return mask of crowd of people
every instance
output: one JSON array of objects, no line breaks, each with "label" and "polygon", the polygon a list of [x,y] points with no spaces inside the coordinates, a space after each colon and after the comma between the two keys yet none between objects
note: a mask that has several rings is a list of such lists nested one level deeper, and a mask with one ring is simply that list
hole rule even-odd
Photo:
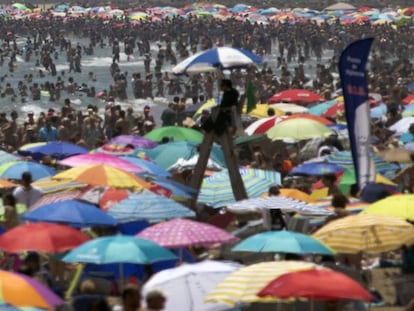
[{"label": "crowd of people", "polygon": [[[9,150],[15,150],[23,144],[39,140],[49,140],[39,132],[50,120],[58,135],[53,134],[51,138],[78,142],[83,141],[92,148],[115,133],[114,122],[122,123],[122,134],[128,133],[143,134],[158,124],[144,113],[129,108],[126,112],[114,103],[129,98],[179,97],[168,106],[179,116],[173,123],[181,125],[188,115],[185,109],[190,99],[195,104],[213,97],[215,76],[211,73],[194,75],[187,77],[174,76],[164,69],[166,65],[173,65],[195,52],[217,46],[227,45],[248,49],[266,58],[277,54],[277,64],[265,63],[259,68],[232,71],[231,80],[236,89],[245,90],[247,80],[253,83],[257,101],[264,103],[272,95],[282,90],[296,88],[309,88],[328,99],[341,87],[337,78],[337,61],[341,51],[349,43],[357,39],[371,36],[375,38],[369,70],[369,91],[382,94],[382,99],[388,106],[387,126],[398,119],[401,99],[407,95],[409,82],[414,81],[414,73],[411,62],[414,50],[414,42],[410,35],[412,24],[406,24],[395,29],[393,25],[374,25],[367,23],[343,25],[338,22],[332,24],[307,22],[291,24],[285,23],[253,24],[234,19],[223,21],[195,16],[188,19],[175,17],[155,22],[144,22],[134,26],[126,20],[120,25],[119,21],[79,18],[66,20],[62,24],[59,17],[37,20],[4,20],[0,22],[5,31],[1,35],[2,42],[1,55],[3,62],[8,63],[9,76],[18,71],[17,56],[22,55],[25,62],[45,67],[36,75],[28,73],[15,85],[9,82],[5,74],[0,83],[1,96],[16,105],[39,101],[45,92],[52,104],[61,104],[61,111],[50,110],[34,117],[30,113],[22,118],[18,116],[19,111],[12,111],[9,117],[2,113],[0,119],[4,134],[2,140]],[[92,72],[82,73],[82,55],[108,47],[113,60],[110,70],[113,82],[107,90],[95,90],[96,77]],[[96,117],[98,109],[91,104],[86,112],[75,110],[66,97],[75,96],[81,91],[93,98],[98,97],[107,104],[104,116]],[[119,65],[119,54],[124,52],[144,59],[144,72],[134,72],[129,83],[128,72],[121,72]],[[53,67],[64,53],[70,68],[69,73],[57,72]],[[71,41],[73,37],[90,38],[89,46],[74,45]],[[380,120],[373,131],[382,137],[385,123]],[[334,56],[327,63],[321,59],[327,50],[334,50]],[[157,42],[157,52],[151,51],[150,45]],[[88,80],[88,84],[78,83],[80,76]],[[24,43],[19,42],[20,37],[28,37]],[[315,72],[317,76],[313,80],[310,72]],[[24,119],[23,125],[16,122]],[[318,65],[312,67],[312,61]]]}]

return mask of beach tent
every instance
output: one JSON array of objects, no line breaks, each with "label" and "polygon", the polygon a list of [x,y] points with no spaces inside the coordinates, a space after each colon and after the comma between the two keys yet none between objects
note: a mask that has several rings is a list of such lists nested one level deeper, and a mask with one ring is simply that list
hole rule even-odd
[{"label": "beach tent", "polygon": [[356,7],[348,3],[343,2],[339,2],[334,4],[333,4],[325,8],[324,11],[339,11],[356,10]]}]

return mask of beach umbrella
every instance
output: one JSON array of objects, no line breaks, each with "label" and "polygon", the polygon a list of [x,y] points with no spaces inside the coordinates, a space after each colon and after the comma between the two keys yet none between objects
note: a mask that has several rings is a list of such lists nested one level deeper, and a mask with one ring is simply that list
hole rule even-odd
[{"label": "beach umbrella", "polygon": [[414,243],[414,228],[411,224],[393,216],[362,214],[348,216],[337,220],[329,222],[312,235],[339,253],[357,253],[361,252],[368,253],[377,253],[389,251],[397,249],[404,245],[410,245]]},{"label": "beach umbrella", "polygon": [[154,141],[150,139],[141,136],[131,135],[120,135],[110,139],[108,143],[113,144],[131,145],[135,147],[142,148],[146,148],[150,149],[156,147],[158,144]]},{"label": "beach umbrella", "polygon": [[[375,164],[376,172],[388,178],[394,178],[396,172],[399,168],[398,164],[385,162],[379,154],[370,153],[370,156],[374,163]],[[323,161],[328,163],[335,164],[342,166],[349,171],[354,171],[354,168],[351,151],[338,151],[325,157]]]},{"label": "beach umbrella", "polygon": [[48,222],[66,224],[77,227],[102,226],[116,226],[117,222],[113,217],[104,212],[94,205],[80,200],[70,199],[72,200],[64,200],[43,205],[33,210],[27,212],[21,216],[22,220],[33,222]]},{"label": "beach umbrella", "polygon": [[136,193],[138,194],[133,194],[113,205],[113,207],[108,210],[108,214],[115,218],[118,222],[122,223],[140,220],[145,220],[153,222],[180,217],[194,217],[195,213],[183,205],[171,199],[151,193]]},{"label": "beach umbrella", "polygon": [[12,7],[17,8],[15,9],[21,10],[23,11],[27,9],[27,6],[25,4],[16,2],[12,4]]},{"label": "beach umbrella", "polygon": [[282,120],[285,121],[293,119],[309,119],[320,122],[322,124],[328,126],[333,125],[335,124],[331,121],[323,117],[314,115],[313,114],[303,113],[297,113],[299,114],[295,114],[287,116]]},{"label": "beach umbrella", "polygon": [[85,165],[69,169],[53,176],[52,179],[59,180],[66,180],[75,181],[95,186],[118,188],[122,188],[138,190],[147,189],[151,188],[151,184],[130,173],[113,167],[108,165],[100,164],[94,164],[92,165]]},{"label": "beach umbrella", "polygon": [[414,122],[414,117],[404,117],[389,127],[389,131],[390,130],[394,132],[398,135],[408,132],[409,128]]},{"label": "beach umbrella", "polygon": [[6,163],[10,162],[15,161],[21,160],[21,157],[14,154],[9,153],[5,151],[0,150],[0,165]]},{"label": "beach umbrella", "polygon": [[[162,144],[152,149],[146,151],[146,155],[153,161],[164,169],[166,170],[172,165],[177,162],[178,159],[182,158],[187,160],[192,158],[194,156],[199,154],[199,144],[194,142],[179,141],[181,142],[171,142],[164,144]],[[220,146],[216,144],[213,144],[211,149],[210,158],[217,163],[222,167],[226,167],[224,155]]]},{"label": "beach umbrella", "polygon": [[257,120],[252,123],[246,128],[245,127],[245,132],[249,135],[251,135],[264,134],[265,132],[276,124],[282,121],[282,120],[287,117],[274,116],[270,116],[272,117],[262,118]]},{"label": "beach umbrella", "polygon": [[48,204],[57,202],[62,201],[70,200],[79,198],[83,192],[83,190],[77,189],[70,189],[68,190],[64,190],[53,193],[48,193],[44,194],[31,206],[31,210],[34,210],[39,207]]},{"label": "beach umbrella", "polygon": [[287,273],[276,278],[264,287],[258,294],[259,297],[273,297],[283,299],[295,298],[298,299],[306,299],[327,301],[344,300],[353,300],[372,301],[373,297],[370,292],[357,282],[343,273],[323,268],[325,269],[314,269]]},{"label": "beach umbrella", "polygon": [[72,249],[89,240],[87,236],[81,232],[68,226],[57,224],[38,222],[40,223],[23,224],[11,229],[4,234],[0,236],[0,249],[9,252],[17,253],[27,251],[40,251],[50,253],[54,253],[63,252]]},{"label": "beach umbrella", "polygon": [[173,260],[177,258],[172,252],[150,241],[131,236],[115,235],[116,236],[102,237],[91,240],[70,251],[62,260],[65,262],[76,263],[88,263],[99,264],[120,263],[149,264],[161,261]]},{"label": "beach umbrella", "polygon": [[334,251],[316,239],[308,235],[291,231],[282,230],[280,231],[269,231],[256,234],[245,239],[232,248],[232,252],[257,252],[264,253],[262,252],[281,253],[304,254],[334,255]]},{"label": "beach umbrella", "polygon": [[263,262],[243,267],[233,272],[216,286],[206,297],[205,302],[213,302],[224,303],[232,307],[243,303],[264,302],[270,302],[278,299],[268,297],[264,298],[257,296],[257,293],[274,279],[283,274],[296,271],[309,270],[319,266],[311,262],[293,261],[272,261],[270,262]]},{"label": "beach umbrella", "polygon": [[[227,170],[223,170],[204,179],[200,191],[198,198],[198,202],[206,204],[215,207],[220,207],[228,205],[236,201],[231,187],[231,181]],[[242,168],[239,169],[248,197],[252,198],[259,197],[268,191],[269,185],[280,184],[280,174],[275,171]]]},{"label": "beach umbrella", "polygon": [[166,138],[171,138],[174,142],[183,141],[188,141],[197,143],[201,143],[203,139],[203,135],[201,132],[188,128],[176,126],[167,126],[163,127],[155,128],[144,136],[145,137],[152,140],[157,142],[161,142],[163,138],[168,137]]},{"label": "beach umbrella", "polygon": [[41,189],[44,195],[45,194],[54,194],[63,191],[78,189],[83,188],[87,186],[87,184],[81,183],[75,181],[65,180],[54,180],[50,178],[52,177],[47,177],[38,180],[32,183],[32,185],[37,187]]},{"label": "beach umbrella", "polygon": [[291,175],[296,175],[321,176],[329,174],[334,174],[345,171],[345,168],[339,165],[335,164],[328,163],[322,162],[318,162],[320,163],[303,163],[298,166],[294,167],[289,173]]},{"label": "beach umbrella", "polygon": [[142,169],[131,163],[119,157],[107,154],[99,153],[84,153],[86,154],[75,155],[67,158],[58,162],[61,165],[72,167],[77,167],[81,166],[98,164],[102,164],[106,165],[129,172],[134,173],[138,173],[142,172]]},{"label": "beach umbrella", "polygon": [[33,307],[50,310],[55,308],[55,307],[64,303],[64,301],[55,294],[48,288],[36,280],[25,275],[19,273],[0,270],[0,281],[2,285],[0,289],[0,294],[3,301],[13,306],[18,307]]},{"label": "beach umbrella", "polygon": [[122,156],[120,158],[138,167],[142,170],[141,174],[148,174],[153,175],[159,177],[171,177],[171,173],[166,170],[154,162],[150,160],[145,160],[140,158],[128,156]]},{"label": "beach umbrella", "polygon": [[165,188],[170,190],[174,199],[178,201],[180,199],[188,199],[192,197],[193,195],[197,193],[197,190],[193,188],[187,186],[179,182],[177,182],[171,179],[165,178],[158,178],[153,180],[152,181],[152,182]]},{"label": "beach umbrella", "polygon": [[208,224],[186,219],[173,219],[168,221],[159,223],[145,229],[136,235],[138,237],[152,241],[157,244],[167,248],[179,248],[191,246],[207,246],[218,243],[229,243],[237,241],[238,238],[215,226]]},{"label": "beach umbrella", "polygon": [[362,213],[364,214],[381,215],[385,215],[392,216],[400,218],[404,220],[414,220],[414,194],[397,194],[388,197],[384,199],[380,200],[369,205]]},{"label": "beach umbrella", "polygon": [[329,210],[321,208],[315,207],[302,201],[297,200],[281,196],[271,196],[267,197],[250,198],[233,203],[227,205],[226,209],[234,213],[240,214],[244,213],[255,212],[260,211],[264,209],[279,209],[283,212],[289,213],[293,212],[295,213],[299,213],[303,215],[322,216],[326,216],[332,214]]},{"label": "beach umbrella", "polygon": [[197,67],[200,64],[208,66],[209,68],[214,67],[222,70],[225,69],[242,68],[251,65],[255,64],[259,64],[263,61],[260,57],[249,51],[244,49],[239,48],[223,47],[217,47],[211,49],[199,52],[189,57],[181,62],[175,66],[172,70],[174,74],[184,74],[192,67],[196,65]]},{"label": "beach umbrella", "polygon": [[2,178],[9,179],[20,180],[23,173],[26,172],[30,172],[32,176],[32,180],[35,181],[45,177],[52,176],[57,172],[52,168],[45,165],[33,162],[27,161],[13,161],[0,165],[0,177]]},{"label": "beach umbrella", "polygon": [[339,102],[336,102],[335,104],[331,106],[325,111],[320,115],[323,117],[330,117],[332,118],[337,116],[337,114],[343,114],[345,111],[345,106],[343,101]]},{"label": "beach umbrella", "polygon": [[[337,181],[338,188],[340,189],[342,193],[347,194],[349,193],[352,185],[356,183],[355,172],[354,170],[350,170],[346,169]],[[390,193],[394,193],[397,192],[398,185],[394,183],[389,179],[385,177],[380,174],[376,174],[375,179],[375,183],[382,184],[386,186],[389,190]]]},{"label": "beach umbrella", "polygon": [[313,115],[320,116],[329,108],[337,103],[338,101],[334,99],[334,100],[327,101],[319,104],[314,105],[308,109],[308,113]]},{"label": "beach umbrella", "polygon": [[[178,173],[185,170],[194,170],[198,162],[199,156],[200,155],[194,155],[193,157],[187,160],[187,159],[180,158],[172,165],[168,168],[168,171],[173,172],[178,172]],[[217,163],[213,160],[209,158],[207,162],[206,169],[206,170],[213,171],[221,171],[223,168]]]},{"label": "beach umbrella", "polygon": [[228,306],[223,304],[205,303],[204,300],[205,294],[209,292],[228,275],[241,267],[241,266],[235,263],[224,262],[218,261],[206,260],[201,262],[192,264],[185,264],[159,272],[152,276],[143,286],[143,294],[144,296],[153,289],[158,289],[169,294],[164,310],[167,311],[176,311],[178,304],[181,311],[221,311],[228,310]]},{"label": "beach umbrella", "polygon": [[291,119],[279,123],[274,126],[265,133],[270,139],[275,140],[292,140],[297,141],[315,138],[316,137],[325,137],[330,135],[334,133],[333,131],[324,125],[317,121],[309,119]]},{"label": "beach umbrella", "polygon": [[277,93],[268,99],[268,103],[283,103],[281,102],[290,103],[302,103],[306,104],[326,101],[326,99],[319,95],[311,91],[304,89],[291,89],[285,90]]},{"label": "beach umbrella", "polygon": [[17,307],[10,304],[4,303],[4,302],[0,304],[0,311],[44,311],[44,309],[37,308],[33,307],[23,306],[25,307]]},{"label": "beach umbrella", "polygon": [[295,115],[296,114],[305,114],[308,112],[308,108],[304,107],[303,106],[291,103],[276,103],[278,104],[274,104],[268,105],[272,108],[276,110],[281,111],[284,113],[282,114],[287,114],[287,113]]},{"label": "beach umbrella", "polygon": [[18,186],[19,185],[12,182],[8,181],[10,180],[0,178],[0,189],[6,188],[5,189],[9,188],[13,188]]},{"label": "beach umbrella", "polygon": [[97,153],[110,155],[115,156],[137,156],[137,155],[139,151],[135,150],[136,149],[131,147],[123,144],[108,143],[104,145],[95,149],[91,150],[90,153]]},{"label": "beach umbrella", "polygon": [[56,159],[62,159],[74,155],[87,153],[90,151],[85,148],[68,142],[52,141],[53,142],[48,142],[41,145],[35,146],[30,147],[22,149],[21,155],[27,155],[31,156],[35,160],[41,160],[45,156],[50,156]]},{"label": "beach umbrella", "polygon": [[312,203],[316,200],[313,198],[308,194],[295,188],[279,188],[280,192],[279,196],[281,197],[285,197],[290,198],[296,200],[302,201],[308,203]]},{"label": "beach umbrella", "polygon": [[265,104],[257,103],[255,107],[251,111],[247,113],[247,107],[246,105],[243,109],[243,113],[247,114],[250,116],[258,118],[265,118],[269,116],[268,114],[268,110],[271,108],[275,112],[275,116],[283,116],[285,113],[283,111],[276,108],[268,104]]}]

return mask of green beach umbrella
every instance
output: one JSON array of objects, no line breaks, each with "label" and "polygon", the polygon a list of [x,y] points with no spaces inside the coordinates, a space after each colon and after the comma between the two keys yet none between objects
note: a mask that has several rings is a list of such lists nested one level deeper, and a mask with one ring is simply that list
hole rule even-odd
[{"label": "green beach umbrella", "polygon": [[309,119],[304,119],[299,118],[295,119],[292,119],[281,122],[273,126],[266,134],[271,140],[292,140],[297,141],[315,138],[320,137],[325,137],[330,135],[334,133],[333,131],[324,125],[317,121]]},{"label": "green beach umbrella", "polygon": [[188,141],[192,142],[201,143],[203,139],[203,135],[201,132],[188,128],[176,126],[168,126],[164,127],[157,128],[148,133],[144,137],[152,140],[157,142],[161,142],[163,138],[168,137],[166,138],[171,138],[175,141]]}]

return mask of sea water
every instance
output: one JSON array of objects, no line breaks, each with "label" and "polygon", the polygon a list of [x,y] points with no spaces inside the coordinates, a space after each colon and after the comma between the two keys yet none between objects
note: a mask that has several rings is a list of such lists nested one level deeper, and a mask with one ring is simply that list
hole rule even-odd
[{"label": "sea water", "polygon": [[[93,55],[82,54],[81,73],[69,72],[69,64],[66,60],[66,51],[59,52],[58,59],[54,59],[57,72],[57,76],[53,77],[41,66],[36,68],[35,63],[38,57],[32,54],[29,62],[25,62],[22,56],[18,55],[13,74],[9,72],[6,59],[0,70],[0,76],[8,75],[0,85],[4,88],[7,83],[11,83],[17,92],[17,83],[24,80],[24,74],[33,74],[33,83],[43,84],[48,81],[55,83],[59,75],[67,85],[69,77],[73,77],[79,86],[84,83],[89,87],[94,86],[97,93],[104,90],[109,90],[109,86],[114,82],[110,72],[110,67],[112,63],[112,48],[108,43],[102,48],[97,45],[94,49]],[[70,98],[73,106],[79,109],[86,109],[87,105],[92,104],[98,107],[100,114],[104,112],[104,102],[100,99],[87,97],[85,93],[79,91],[74,94],[69,94],[63,89],[60,100],[53,102],[46,96],[42,96],[40,101],[31,101],[30,92],[24,103],[18,98],[13,102],[10,96],[0,99],[1,111],[9,112],[15,109],[19,114],[19,118],[24,118],[28,111],[32,111],[37,115],[42,111],[47,111],[50,107],[59,112],[65,98]],[[120,58],[119,67],[122,73],[127,73],[128,85],[127,89],[128,99],[121,102],[117,99],[116,103],[124,107],[132,107],[136,113],[140,113],[145,105],[150,105],[157,124],[161,124],[159,118],[162,111],[172,98],[134,99],[131,80],[133,73],[140,72],[144,77],[144,57],[139,55],[136,49],[128,62],[127,57],[123,52],[123,44],[120,39]],[[270,55],[265,56],[264,61],[278,77],[281,69],[276,67],[278,52],[277,46],[275,44]],[[315,77],[317,61],[313,58],[307,62],[305,66],[306,74],[311,78]],[[81,47],[89,45],[89,39],[72,37],[68,37],[73,47],[79,43]],[[333,50],[325,50],[321,63],[327,65],[333,54]],[[26,37],[19,37],[17,32],[17,43],[20,50],[25,46]],[[152,60],[156,58],[158,50],[157,45],[154,41],[151,45]],[[162,69],[163,72],[169,72],[171,78],[173,65],[166,63]],[[292,71],[297,64],[289,63],[287,68]],[[89,80],[89,71],[96,77],[96,81]],[[39,69],[45,73],[44,77],[39,76]],[[245,90],[239,90],[242,94]],[[151,64],[153,69],[154,60]]]}]

